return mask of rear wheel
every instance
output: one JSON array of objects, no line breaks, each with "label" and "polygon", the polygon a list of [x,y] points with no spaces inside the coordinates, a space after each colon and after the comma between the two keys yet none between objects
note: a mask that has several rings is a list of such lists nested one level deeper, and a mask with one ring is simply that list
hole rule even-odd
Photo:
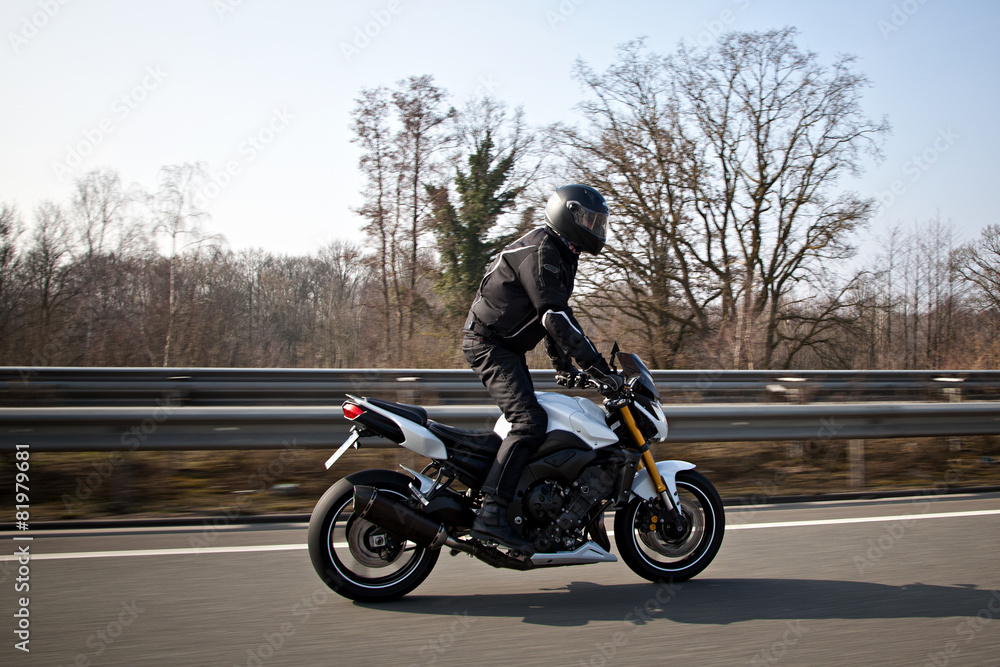
[{"label": "rear wheel", "polygon": [[315,570],[331,589],[350,599],[367,602],[387,601],[399,598],[413,590],[429,575],[439,556],[440,550],[425,549],[356,515],[353,507],[354,487],[362,485],[371,486],[399,501],[406,502],[410,497],[408,486],[410,478],[394,472],[382,470],[370,470],[353,474],[335,483],[320,499],[312,513],[308,533],[309,554]]},{"label": "rear wheel", "polygon": [[681,511],[687,525],[680,531],[674,530],[665,519],[667,512],[658,498],[654,503],[644,498],[634,498],[615,515],[615,541],[623,560],[636,574],[654,582],[676,582],[685,581],[697,575],[711,563],[720,548],[724,534],[725,524],[724,510],[721,499],[713,485],[701,474],[691,470],[678,472],[676,479]]}]

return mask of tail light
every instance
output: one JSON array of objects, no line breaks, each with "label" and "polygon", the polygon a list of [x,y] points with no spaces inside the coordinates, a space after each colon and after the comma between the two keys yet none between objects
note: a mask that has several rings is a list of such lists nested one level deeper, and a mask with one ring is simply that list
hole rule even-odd
[{"label": "tail light", "polygon": [[344,402],[343,406],[343,410],[345,418],[352,421],[356,419],[365,413],[365,410],[356,404]]}]

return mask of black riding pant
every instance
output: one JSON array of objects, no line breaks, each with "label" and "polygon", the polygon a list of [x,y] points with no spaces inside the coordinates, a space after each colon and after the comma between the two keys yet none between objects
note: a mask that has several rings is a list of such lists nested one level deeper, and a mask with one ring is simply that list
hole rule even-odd
[{"label": "black riding pant", "polygon": [[503,441],[481,491],[487,494],[494,495],[508,502],[514,498],[519,478],[531,456],[544,441],[547,425],[547,416],[537,399],[524,355],[476,335],[466,334],[462,346],[465,357],[511,425],[511,429]]}]

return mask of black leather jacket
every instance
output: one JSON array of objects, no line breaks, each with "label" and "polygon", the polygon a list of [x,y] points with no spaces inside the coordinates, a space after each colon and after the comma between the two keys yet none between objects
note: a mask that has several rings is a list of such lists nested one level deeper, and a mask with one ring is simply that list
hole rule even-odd
[{"label": "black leather jacket", "polygon": [[558,371],[572,368],[571,356],[583,368],[595,367],[608,373],[608,365],[584,333],[568,304],[574,286],[578,257],[565,240],[548,227],[539,227],[506,247],[491,264],[480,285],[465,325],[465,330],[522,354],[532,349],[544,339],[547,353]]}]

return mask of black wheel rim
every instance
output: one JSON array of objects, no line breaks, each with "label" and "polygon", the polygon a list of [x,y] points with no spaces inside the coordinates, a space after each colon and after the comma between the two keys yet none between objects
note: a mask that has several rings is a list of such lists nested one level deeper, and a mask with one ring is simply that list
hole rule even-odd
[{"label": "black wheel rim", "polygon": [[668,531],[661,528],[651,530],[645,515],[656,514],[662,523],[663,511],[649,511],[649,504],[642,501],[635,503],[630,522],[633,527],[633,539],[638,553],[650,566],[663,571],[677,571],[697,563],[706,553],[716,530],[716,522],[713,508],[706,494],[697,487],[679,482],[677,487],[680,498],[681,510],[688,524],[687,529],[679,536],[668,535]]},{"label": "black wheel rim", "polygon": [[[402,582],[417,569],[427,555],[427,550],[409,542],[402,542],[398,537],[358,516],[353,512],[353,497],[349,497],[333,513],[326,526],[325,544],[331,565],[342,578],[358,586],[371,589],[384,589]],[[380,488],[380,492],[391,494],[405,501],[401,494],[388,489]]]}]

